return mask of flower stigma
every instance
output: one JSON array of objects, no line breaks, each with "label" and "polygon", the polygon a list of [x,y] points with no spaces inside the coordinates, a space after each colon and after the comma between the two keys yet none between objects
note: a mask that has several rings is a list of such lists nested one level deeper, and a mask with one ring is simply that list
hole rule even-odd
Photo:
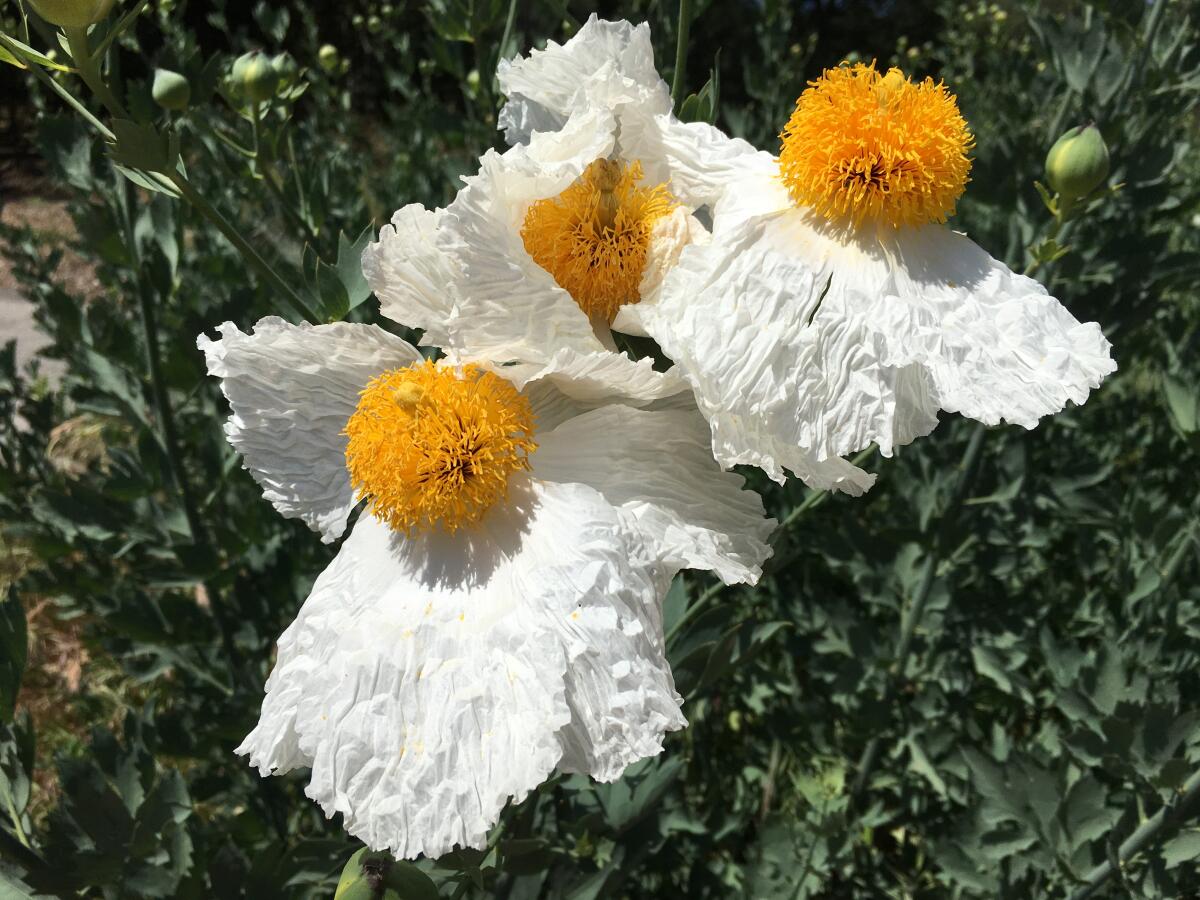
[{"label": "flower stigma", "polygon": [[949,89],[929,78],[915,83],[895,67],[881,75],[873,65],[857,64],[828,69],[804,91],[781,135],[780,173],[794,203],[809,207],[830,220],[848,220],[857,227],[865,221],[908,226],[945,221],[964,190],[972,163],[966,154],[974,146],[973,137]]},{"label": "flower stigma", "polygon": [[528,456],[535,450],[533,413],[529,402],[509,381],[471,365],[458,369],[427,362],[388,371],[371,380],[361,393],[358,406],[347,422],[346,462],[357,498],[367,500],[370,512],[395,530],[408,534],[438,526],[450,533],[478,521],[492,506],[506,496],[510,476],[529,467]]},{"label": "flower stigma", "polygon": [[526,213],[521,233],[525,247],[535,262],[551,274],[558,285],[568,292],[589,318],[611,324],[620,306],[640,301],[640,287],[654,225],[679,206],[664,183],[648,187],[637,184],[644,174],[640,162],[625,163],[601,158],[590,164],[579,179],[556,197],[534,202]]}]

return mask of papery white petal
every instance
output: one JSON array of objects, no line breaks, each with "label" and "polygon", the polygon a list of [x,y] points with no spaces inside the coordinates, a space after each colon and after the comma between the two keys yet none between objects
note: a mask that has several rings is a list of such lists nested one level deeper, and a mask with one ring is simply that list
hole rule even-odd
[{"label": "papery white petal", "polygon": [[437,235],[438,247],[458,261],[464,275],[459,286],[460,315],[451,336],[451,346],[479,358],[533,360],[538,362],[562,347],[587,353],[605,349],[588,319],[572,298],[526,251],[520,232],[530,203],[558,195],[575,181],[592,161],[612,151],[614,126],[610,115],[597,110],[574,117],[567,128],[553,135],[540,135],[528,146],[514,147],[502,155],[490,150],[482,157],[480,173],[470,178],[448,209]]},{"label": "papery white petal", "polygon": [[622,353],[604,351],[582,354],[564,350],[556,353],[543,364],[484,365],[511,381],[529,397],[540,432],[553,428],[565,420],[600,406],[616,403],[637,407],[659,407],[665,403],[694,407],[688,384],[675,369],[662,372],[655,370],[651,359],[645,358],[635,361]]},{"label": "papery white petal", "polygon": [[500,114],[499,125],[505,132],[508,142],[515,145],[529,141],[533,133],[557,130],[576,112],[588,106],[614,109],[622,103],[637,102],[653,112],[666,113],[671,109],[669,90],[655,69],[649,27],[644,23],[636,27],[625,21],[614,22],[600,21],[594,13],[577,34],[563,45],[551,41],[544,50],[532,50],[527,57],[517,57],[499,62],[497,76],[501,90],[509,99]]},{"label": "papery white petal", "polygon": [[960,234],[939,226],[846,232],[797,209],[736,220],[729,205],[719,213],[711,246],[685,253],[655,306],[642,313],[646,327],[687,376],[712,427],[719,459],[762,464],[773,477],[787,447],[800,448],[821,460],[851,453],[876,442],[884,454],[934,429],[939,409],[962,413],[992,425],[1005,420],[1033,428],[1041,416],[1061,410],[1069,399],[1080,404],[1114,367],[1108,343],[1094,323],[1080,324],[1034,280],[1013,273]]},{"label": "papery white petal", "polygon": [[345,462],[345,424],[356,409],[360,393],[371,378],[388,369],[407,366],[421,359],[413,346],[375,326],[346,323],[314,326],[308,324],[294,325],[273,316],[260,320],[249,335],[228,321],[217,328],[222,337],[215,341],[201,334],[196,345],[205,353],[209,374],[222,379],[222,389],[233,411],[224,428],[230,444],[242,455],[245,466],[262,488],[264,497],[285,517],[302,519],[328,543],[340,536],[355,502]]},{"label": "papery white petal", "polygon": [[434,244],[437,228],[444,216],[444,210],[429,211],[419,204],[409,204],[395,213],[390,224],[381,229],[378,241],[368,246],[363,255],[363,272],[371,288],[379,299],[382,314],[406,326],[424,330],[424,343],[441,346],[448,342],[450,326],[456,311],[454,283],[460,274],[454,261]]},{"label": "papery white petal", "polygon": [[668,215],[659,220],[652,230],[643,274],[639,287],[639,302],[625,305],[619,308],[612,324],[612,331],[643,337],[649,335],[641,321],[641,310],[657,302],[665,277],[677,264],[684,249],[694,244],[703,245],[710,241],[710,236],[703,224],[683,207],[677,207]]},{"label": "papery white petal", "polygon": [[313,767],[308,793],[330,815],[342,812],[346,829],[372,847],[407,857],[440,855],[455,846],[481,847],[508,799],[520,800],[557,767],[611,781],[630,763],[660,751],[663,734],[685,725],[664,652],[657,598],[665,586],[661,567],[639,555],[623,515],[589,487],[516,480],[508,503],[491,511],[476,528],[451,536],[439,531],[407,541],[365,515],[330,567],[320,576],[297,619],[282,637],[259,724],[239,749],[265,774],[307,764]]},{"label": "papery white petal", "polygon": [[895,281],[894,296],[877,298],[873,310],[863,313],[885,339],[884,363],[895,366],[910,360],[926,369],[932,382],[932,394],[943,409],[993,425],[1006,421],[1032,430],[1042,417],[1061,411],[1069,401],[1083,405],[1091,391],[1117,369],[1109,343],[1096,322],[1081,323],[1036,280],[1011,271],[963,235],[944,228],[930,226],[897,232],[894,243],[884,244]]},{"label": "papery white petal", "polygon": [[630,107],[621,114],[620,148],[624,158],[641,160],[647,180],[652,183],[669,182],[673,195],[692,208],[716,205],[737,181],[753,178],[764,179],[777,171],[777,165],[771,156],[739,138],[732,138],[713,126],[703,123],[683,123],[670,114],[657,114],[645,107]]},{"label": "papery white petal", "polygon": [[674,573],[682,568],[711,569],[727,583],[757,583],[763,561],[772,553],[767,541],[776,523],[766,517],[759,496],[743,489],[743,477],[721,470],[711,456],[709,428],[695,411],[670,410],[646,411],[623,406],[606,406],[568,420],[539,438],[539,449],[531,459],[535,478],[562,483],[584,483],[600,491],[607,500],[631,514],[650,550]]}]

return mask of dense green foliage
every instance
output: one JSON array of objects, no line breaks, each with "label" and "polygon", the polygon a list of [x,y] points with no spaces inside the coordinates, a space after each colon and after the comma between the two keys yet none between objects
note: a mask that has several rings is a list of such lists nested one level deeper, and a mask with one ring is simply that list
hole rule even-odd
[{"label": "dense green foliage", "polygon": [[[757,589],[716,589],[700,578],[678,579],[666,603],[669,646],[690,727],[612,786],[560,777],[505,814],[493,846],[403,868],[408,896],[542,898],[657,897],[1068,897],[1093,877],[1099,896],[1186,897],[1200,884],[1195,774],[1200,768],[1200,276],[1200,165],[1196,161],[1200,50],[1195,11],[1183,2],[940,4],[697,3],[689,44],[690,90],[719,70],[717,123],[769,149],[806,79],[848,55],[946,79],[977,136],[972,182],[954,224],[1018,270],[1029,263],[1078,319],[1101,322],[1121,369],[1088,401],[1027,432],[947,418],[932,436],[865,465],[881,477],[864,499],[828,497],[747,474],[781,525],[768,575]],[[5,226],[0,238],[67,374],[53,387],[0,352],[0,531],[13,584],[0,609],[0,895],[293,898],[331,896],[344,863],[359,847],[303,796],[303,777],[262,779],[231,752],[255,721],[275,642],[333,551],[300,524],[277,517],[223,438],[224,403],[195,346],[195,335],[228,318],[245,327],[267,313],[297,318],[295,299],[254,270],[193,203],[137,187],[120,172],[155,168],[156,140],[172,122],[192,186],[259,250],[304,305],[327,317],[377,318],[355,266],[364,229],[407,202],[445,203],[485,147],[499,144],[494,68],[499,57],[571,34],[590,11],[574,4],[480,2],[348,3],[310,15],[308,3],[158,2],[117,43],[109,76],[131,120],[110,160],[94,129],[31,73],[5,66],[0,85],[29,93],[29,138],[69,197],[80,251],[95,267],[101,290],[85,301],[54,275],[61,251],[31,229]],[[79,693],[60,698],[83,721],[111,720],[88,733],[48,735],[21,706],[26,607],[44,597],[79,627],[95,661],[119,671],[119,700],[97,698],[87,670]],[[1093,118],[1111,149],[1113,185],[1057,234],[1034,183],[1055,137]],[[256,46],[294,59],[269,116],[253,124],[223,79],[238,54]],[[671,76],[678,5],[634,1],[601,12],[652,24],[660,70]],[[65,422],[89,426],[100,447],[75,466],[47,457],[52,431]],[[183,74],[191,84],[188,111],[167,113],[152,101],[155,67]],[[28,43],[44,51],[58,42],[32,19]],[[56,768],[58,794],[45,794],[40,768]],[[1146,822],[1149,841],[1123,845]],[[52,76],[84,98],[77,79]]]}]

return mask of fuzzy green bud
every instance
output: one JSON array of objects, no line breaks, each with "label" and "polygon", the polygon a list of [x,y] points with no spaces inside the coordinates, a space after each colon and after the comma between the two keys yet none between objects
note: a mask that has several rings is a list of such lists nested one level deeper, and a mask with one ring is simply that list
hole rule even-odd
[{"label": "fuzzy green bud", "polygon": [[295,83],[299,74],[299,66],[289,52],[285,51],[273,57],[271,63],[279,78],[281,87],[288,87]]},{"label": "fuzzy green bud", "polygon": [[387,878],[391,863],[391,859],[387,854],[373,853],[363,847],[353,855],[345,866],[334,893],[334,900],[402,900],[401,895],[387,884]]},{"label": "fuzzy green bud", "polygon": [[333,73],[338,67],[340,61],[338,49],[329,43],[321,47],[318,52],[318,62],[321,68],[327,73]]},{"label": "fuzzy green bud", "polygon": [[99,22],[109,14],[115,0],[28,0],[29,4],[38,15],[51,24],[62,27],[85,27]]},{"label": "fuzzy green bud", "polygon": [[265,102],[273,98],[279,85],[279,75],[269,57],[259,51],[253,51],[242,56],[234,63],[232,71],[232,81],[246,99],[255,103]]},{"label": "fuzzy green bud", "polygon": [[1090,122],[1088,125],[1075,127],[1063,134],[1050,149],[1045,162],[1047,180],[1051,188],[1063,197],[1074,200],[1085,197],[1103,183],[1109,174],[1110,164],[1108,149],[1097,127]]},{"label": "fuzzy green bud", "polygon": [[157,104],[167,110],[178,111],[186,110],[190,102],[191,96],[191,90],[189,82],[182,74],[166,69],[158,69],[155,73],[152,88],[152,96]]}]

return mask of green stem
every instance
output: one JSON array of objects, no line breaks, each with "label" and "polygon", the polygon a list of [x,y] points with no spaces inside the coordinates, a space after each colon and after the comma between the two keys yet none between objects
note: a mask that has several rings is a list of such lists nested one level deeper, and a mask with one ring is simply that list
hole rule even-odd
[{"label": "green stem", "polygon": [[514,26],[517,4],[517,0],[510,0],[509,8],[507,14],[504,28],[498,49],[498,60],[504,58],[504,54],[511,38],[512,32]]},{"label": "green stem", "polygon": [[304,319],[314,323],[320,320],[304,301],[282,278],[257,251],[224,217],[220,212],[207,201],[184,176],[176,170],[162,176],[218,230],[239,252],[248,263],[259,272]]},{"label": "green stem", "polygon": [[16,809],[12,796],[10,794],[6,797],[9,816],[14,826],[17,838],[26,849],[33,849],[30,841],[24,830],[20,820],[20,815]]},{"label": "green stem", "polygon": [[115,135],[75,97],[42,69],[41,65],[27,56],[18,44],[14,43],[8,35],[0,33],[0,44],[11,53],[25,63],[34,76],[50,89],[58,95],[87,121],[110,141],[115,139]]},{"label": "green stem", "polygon": [[[916,592],[911,603],[902,618],[901,632],[884,697],[884,706],[891,706],[905,671],[917,628],[922,619],[936,577],[939,560],[943,558],[955,535],[954,527],[978,468],[986,427],[978,424],[969,441],[960,466],[960,474],[953,493],[941,518],[934,544],[926,558]],[[863,791],[878,759],[881,743],[877,735],[869,741],[858,763],[858,772],[851,790],[851,798],[857,798]]]},{"label": "green stem", "polygon": [[684,99],[686,76],[687,51],[689,41],[691,18],[691,5],[690,0],[680,0],[676,53],[671,95],[674,107],[677,113]]},{"label": "green stem", "polygon": [[312,218],[310,214],[307,197],[296,158],[291,130],[286,131],[286,147],[290,169],[293,175],[301,216],[308,225],[309,231],[316,236],[317,230],[312,224]]},{"label": "green stem", "polygon": [[[183,458],[177,427],[163,370],[155,296],[141,259],[132,212],[132,189],[129,183],[119,178],[118,197],[120,203],[127,247],[130,254],[145,345],[146,363],[150,378],[153,401],[159,428],[159,442],[165,457],[167,473],[181,504],[193,544],[202,550],[206,558],[216,558],[208,538],[208,533],[199,515],[182,462]],[[225,611],[218,588],[207,581],[202,581],[217,626],[225,653],[240,676],[245,678],[244,667],[233,637],[233,630],[225,615]]]},{"label": "green stem", "polygon": [[92,55],[88,42],[88,32],[86,27],[65,27],[63,31],[67,39],[68,47],[74,63],[77,74],[113,117],[123,119],[129,118],[123,106],[104,80],[101,69],[102,57]]},{"label": "green stem", "polygon": [[200,531],[199,521],[189,485],[181,473],[178,434],[162,368],[161,351],[158,339],[157,314],[151,287],[146,280],[132,217],[128,186],[118,184],[125,230],[125,240],[130,254],[136,289],[140,322],[143,332],[147,370],[150,378],[153,402],[159,425],[159,441],[166,458],[167,474],[180,498],[193,542],[198,542]]},{"label": "green stem", "polygon": [[[805,887],[805,883],[810,872],[816,844],[821,836],[815,832],[808,847],[808,851],[797,884],[796,890],[793,896],[793,900],[802,900],[809,895]],[[829,797],[825,796],[822,801],[821,809],[819,813],[820,818],[824,821],[829,802]]]},{"label": "green stem", "polygon": [[[1119,846],[1117,860],[1122,867],[1140,852],[1161,836],[1187,820],[1193,812],[1200,811],[1200,772],[1196,772],[1187,781],[1178,795],[1166,804],[1153,816],[1148,819]],[[1084,877],[1084,884],[1071,896],[1070,900],[1084,900],[1093,896],[1113,875],[1115,870],[1110,860],[1106,860]]]},{"label": "green stem", "polygon": [[138,4],[126,13],[98,44],[92,54],[97,60],[102,60],[112,43],[132,25],[148,4],[150,0],[141,0]]}]

